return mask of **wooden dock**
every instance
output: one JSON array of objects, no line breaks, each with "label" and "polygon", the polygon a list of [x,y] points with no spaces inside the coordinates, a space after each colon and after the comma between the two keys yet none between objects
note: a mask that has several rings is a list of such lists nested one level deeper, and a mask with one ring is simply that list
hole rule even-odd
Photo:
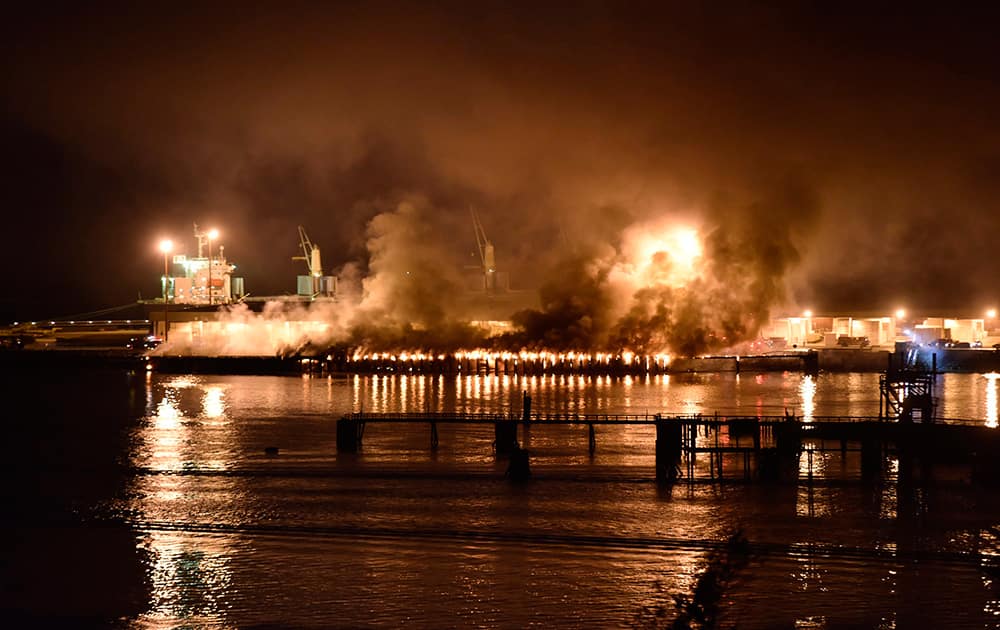
[{"label": "wooden dock", "polygon": [[[790,415],[762,416],[613,414],[533,413],[530,408],[520,414],[416,412],[412,413],[356,413],[343,416],[337,424],[337,447],[339,452],[356,452],[361,448],[366,427],[393,424],[423,424],[429,427],[430,449],[439,448],[438,424],[493,425],[495,434],[494,449],[499,458],[521,453],[517,428],[529,426],[587,425],[589,453],[597,451],[599,429],[627,425],[647,425],[655,428],[655,478],[662,482],[708,480],[787,481],[798,477],[800,456],[806,456],[808,476],[812,479],[812,457],[822,452],[861,453],[861,479],[874,479],[882,472],[887,455],[898,457],[901,478],[918,469],[924,478],[936,463],[960,464],[969,467],[973,480],[984,483],[1000,483],[1000,430],[966,420],[942,419],[932,423],[898,422],[876,417],[837,416],[804,418]],[[697,464],[699,457],[708,459],[707,475]]]}]

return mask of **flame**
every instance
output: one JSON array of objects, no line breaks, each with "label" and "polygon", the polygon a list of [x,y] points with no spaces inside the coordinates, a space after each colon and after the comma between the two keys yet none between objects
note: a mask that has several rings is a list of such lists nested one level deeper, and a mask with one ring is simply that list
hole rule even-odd
[{"label": "flame", "polygon": [[639,226],[627,234],[624,249],[626,260],[624,267],[628,278],[635,287],[660,285],[673,286],[684,286],[700,274],[698,266],[702,258],[703,250],[698,231],[688,226],[678,225],[647,225]]}]

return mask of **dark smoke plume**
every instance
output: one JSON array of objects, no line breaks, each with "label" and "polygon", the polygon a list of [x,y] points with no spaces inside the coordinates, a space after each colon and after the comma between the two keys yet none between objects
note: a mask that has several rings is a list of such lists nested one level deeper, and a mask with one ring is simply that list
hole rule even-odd
[{"label": "dark smoke plume", "polygon": [[613,269],[627,263],[628,253],[620,247],[605,257],[583,257],[566,260],[555,276],[560,279],[544,286],[541,291],[542,309],[522,311],[513,317],[524,332],[509,337],[508,342],[522,341],[526,347],[620,352],[626,350],[643,354],[666,352],[687,356],[732,347],[754,338],[770,317],[772,308],[786,300],[787,273],[800,259],[798,242],[815,222],[819,211],[814,195],[803,185],[789,184],[770,196],[744,207],[715,206],[706,222],[708,230],[694,276],[686,284],[676,285],[663,282],[677,263],[665,249],[653,252],[648,259],[650,284],[638,286],[623,298],[613,285]]}]

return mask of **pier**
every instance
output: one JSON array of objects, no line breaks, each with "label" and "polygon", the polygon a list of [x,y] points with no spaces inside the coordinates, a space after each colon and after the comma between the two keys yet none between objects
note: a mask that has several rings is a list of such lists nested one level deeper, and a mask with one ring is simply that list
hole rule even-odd
[{"label": "pier", "polygon": [[495,438],[493,447],[498,459],[521,451],[518,431],[528,427],[587,426],[588,434],[586,448],[592,456],[599,448],[601,430],[628,425],[643,425],[655,428],[655,440],[650,446],[656,460],[650,476],[661,482],[732,481],[777,483],[794,481],[802,470],[813,481],[813,459],[819,454],[860,455],[860,481],[877,479],[883,471],[888,456],[897,459],[899,481],[933,482],[935,466],[961,467],[972,482],[1000,486],[1000,431],[964,420],[939,419],[935,422],[919,423],[872,417],[836,417],[756,416],[538,413],[527,412],[520,414],[486,413],[356,413],[343,416],[337,423],[337,451],[351,454],[361,449],[365,431],[392,424],[420,424],[428,426],[428,448],[437,449],[440,443],[438,426],[450,424],[493,426]]}]

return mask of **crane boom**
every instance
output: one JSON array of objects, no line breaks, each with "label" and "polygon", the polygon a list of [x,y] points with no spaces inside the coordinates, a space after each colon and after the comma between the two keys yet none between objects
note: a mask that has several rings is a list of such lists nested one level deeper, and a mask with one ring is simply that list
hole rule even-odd
[{"label": "crane boom", "polygon": [[472,216],[474,229],[480,256],[480,260],[483,268],[484,273],[490,273],[495,271],[495,261],[494,246],[488,238],[478,214],[475,209],[470,208],[470,212]]},{"label": "crane boom", "polygon": [[302,256],[296,256],[291,259],[296,260],[302,260],[306,262],[309,272],[312,277],[319,277],[323,276],[322,269],[320,251],[319,247],[313,244],[309,238],[303,226],[299,225],[298,229],[300,244],[303,254]]},{"label": "crane boom", "polygon": [[470,208],[475,233],[481,261],[484,285],[484,289],[491,294],[496,288],[496,273],[495,252],[493,244],[488,238],[478,214],[474,208]]}]

